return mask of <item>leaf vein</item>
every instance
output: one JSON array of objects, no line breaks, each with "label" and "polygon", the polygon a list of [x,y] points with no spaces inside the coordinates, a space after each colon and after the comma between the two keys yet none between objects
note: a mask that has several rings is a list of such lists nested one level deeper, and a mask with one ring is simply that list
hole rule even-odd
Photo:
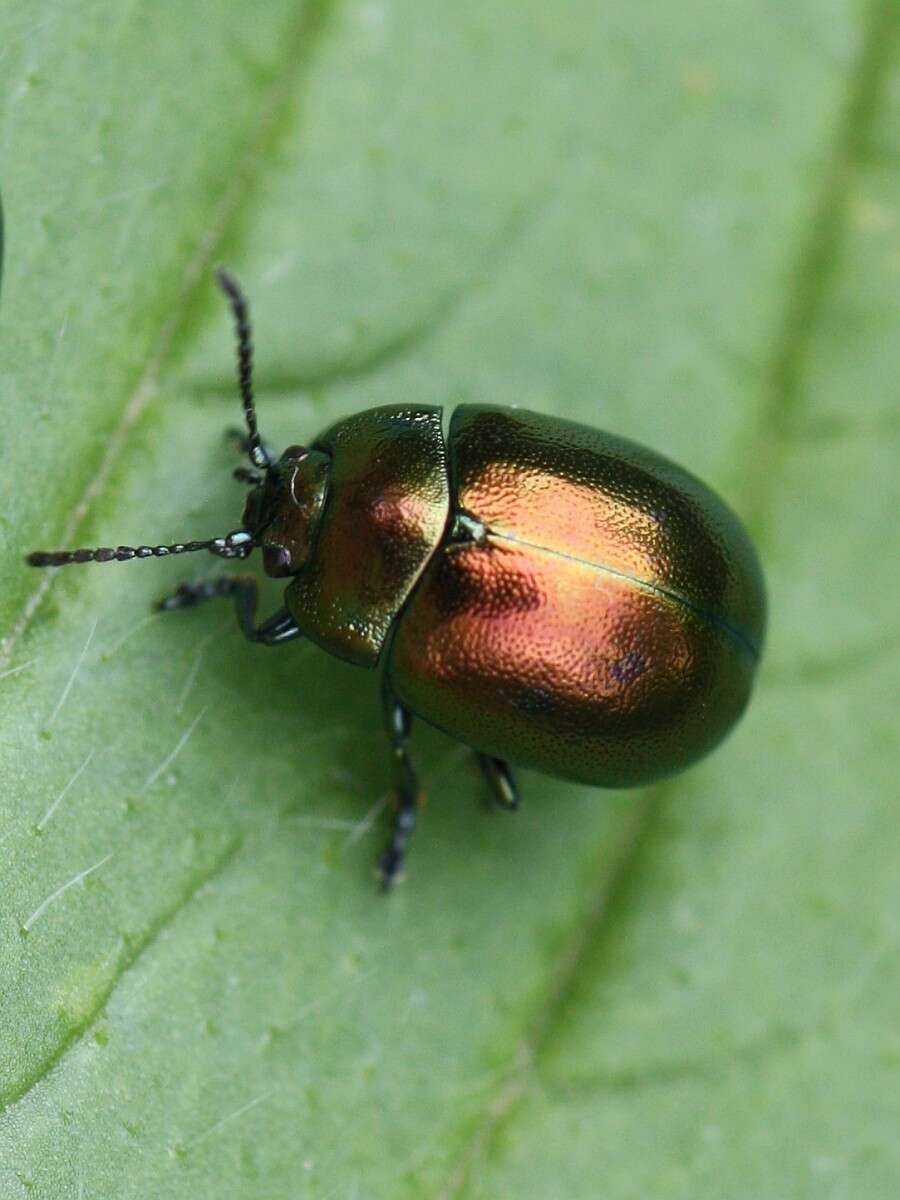
[{"label": "leaf vein", "polygon": [[[100,993],[81,1021],[72,1026],[61,1042],[36,1065],[28,1075],[0,1094],[0,1119],[13,1106],[24,1100],[54,1070],[89,1031],[105,1008],[114,992],[123,979],[208,883],[223,873],[236,857],[244,843],[242,837],[234,837],[211,866],[190,881],[175,903],[153,921],[139,938],[125,943],[116,968],[107,985]],[[66,886],[67,888],[89,873],[83,872]],[[108,859],[104,859],[89,870],[95,870]]]}]

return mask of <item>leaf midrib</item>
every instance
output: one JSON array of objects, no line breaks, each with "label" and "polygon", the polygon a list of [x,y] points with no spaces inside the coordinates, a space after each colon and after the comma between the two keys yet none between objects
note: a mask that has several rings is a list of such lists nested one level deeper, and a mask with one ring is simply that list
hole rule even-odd
[{"label": "leaf midrib", "polygon": [[[61,544],[72,544],[81,525],[103,493],[114,468],[127,447],[129,439],[155,397],[159,378],[166,364],[175,356],[192,325],[190,315],[216,254],[251,202],[257,178],[276,142],[296,95],[298,77],[308,74],[313,57],[339,0],[309,0],[286,39],[281,68],[274,72],[272,83],[263,91],[258,114],[237,165],[224,182],[213,216],[204,233],[197,240],[197,250],[185,268],[168,316],[156,338],[135,389],[126,402],[119,422],[112,434],[97,469],[72,512],[61,534]],[[67,1055],[94,1023],[122,979],[204,885],[231,862],[240,847],[239,839],[232,842],[211,868],[189,884],[172,906],[150,923],[140,939],[124,951],[109,984],[82,1020],[68,1031],[56,1047],[24,1077],[0,1096],[0,1115],[25,1098]],[[0,672],[4,669],[53,585],[57,572],[46,572],[26,602],[9,635],[0,644]]]}]

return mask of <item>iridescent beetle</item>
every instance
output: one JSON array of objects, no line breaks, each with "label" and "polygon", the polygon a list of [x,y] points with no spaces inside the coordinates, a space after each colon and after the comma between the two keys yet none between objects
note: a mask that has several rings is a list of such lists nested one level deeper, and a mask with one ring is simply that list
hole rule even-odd
[{"label": "iridescent beetle", "polygon": [[748,702],[765,632],[765,597],[761,569],[751,541],[733,511],[692,475],[641,445],[555,417],[492,405],[458,406],[444,434],[441,408],[410,403],[371,409],[343,419],[306,447],[291,445],[277,460],[259,438],[251,386],[251,342],[246,302],[236,282],[224,271],[217,277],[230,302],[237,326],[239,382],[248,431],[243,443],[252,465],[234,474],[251,486],[240,529],[223,538],[163,546],[32,553],[27,560],[35,567],[124,560],[204,550],[241,560],[260,547],[267,575],[289,579],[280,611],[256,624],[257,584],[253,577],[228,575],[182,586],[159,606],[169,611],[217,597],[233,598],[242,632],[252,641],[276,647],[303,635],[354,665],[381,669],[386,727],[391,748],[396,806],[392,836],[378,863],[385,888],[399,877],[415,822],[419,790],[408,747],[412,713],[470,746],[498,802],[513,809],[519,801],[509,762],[605,788],[643,785],[683,769],[713,748],[734,725]]}]

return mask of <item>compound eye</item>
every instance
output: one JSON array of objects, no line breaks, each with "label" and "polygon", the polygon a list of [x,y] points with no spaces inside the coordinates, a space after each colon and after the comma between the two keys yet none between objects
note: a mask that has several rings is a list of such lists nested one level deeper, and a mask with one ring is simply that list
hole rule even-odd
[{"label": "compound eye", "polygon": [[292,561],[290,553],[285,547],[278,545],[265,545],[263,551],[264,569],[269,576],[276,577],[285,577],[291,574]]},{"label": "compound eye", "polygon": [[281,457],[281,462],[298,462],[307,456],[309,452],[307,448],[297,445],[290,445],[283,453]]}]

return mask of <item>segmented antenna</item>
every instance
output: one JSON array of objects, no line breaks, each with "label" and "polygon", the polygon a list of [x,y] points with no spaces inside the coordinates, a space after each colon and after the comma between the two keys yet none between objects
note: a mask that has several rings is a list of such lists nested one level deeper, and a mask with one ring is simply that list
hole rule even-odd
[{"label": "segmented antenna", "polygon": [[237,530],[222,538],[165,545],[132,547],[128,546],[106,547],[68,551],[38,551],[30,553],[25,559],[28,564],[35,567],[54,567],[91,562],[127,561],[137,558],[162,557],[205,550],[224,558],[244,558],[250,553],[255,545],[251,531]]},{"label": "segmented antenna", "polygon": [[252,345],[248,306],[247,302],[237,282],[227,270],[221,268],[216,271],[217,282],[229,301],[234,317],[238,341],[237,354],[239,388],[249,435],[248,452],[252,463],[259,468],[267,468],[271,461],[262,444],[258,430],[252,390]]}]

